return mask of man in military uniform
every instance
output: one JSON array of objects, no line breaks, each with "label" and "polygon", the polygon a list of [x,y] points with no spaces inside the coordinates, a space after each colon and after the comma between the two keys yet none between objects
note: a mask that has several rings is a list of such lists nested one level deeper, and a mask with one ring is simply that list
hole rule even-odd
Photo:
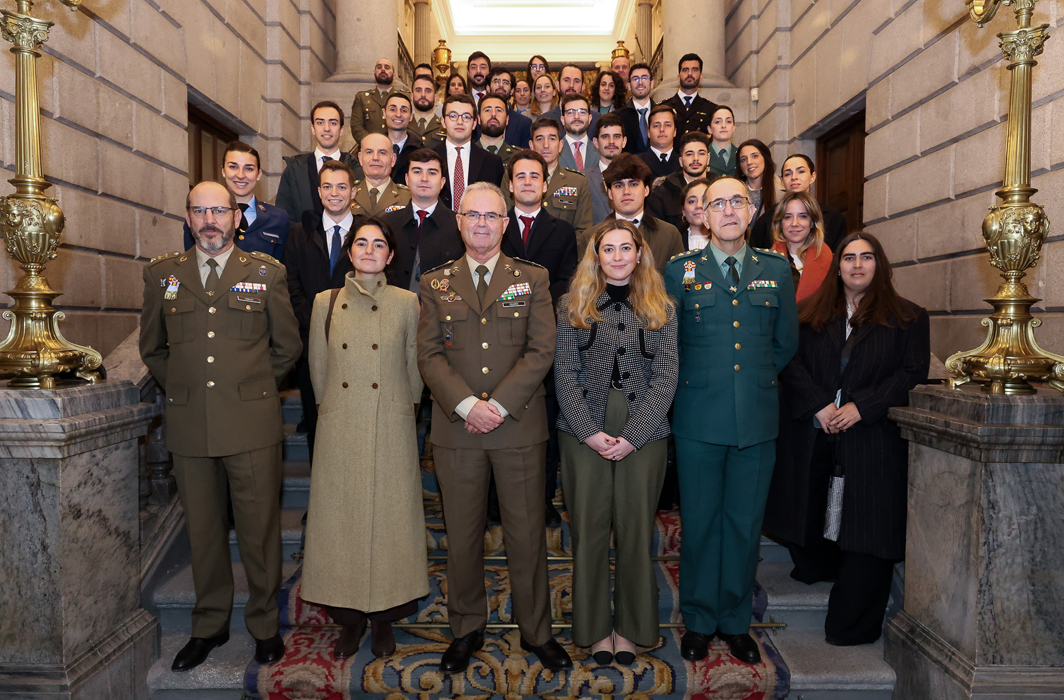
[{"label": "man in military uniform", "polygon": [[679,86],[677,94],[662,103],[671,106],[676,114],[676,138],[692,131],[700,131],[710,135],[710,122],[717,105],[697,94],[703,67],[703,60],[696,53],[688,53],[680,58],[678,64],[678,74]]},{"label": "man in military uniform", "polygon": [[752,589],[757,566],[761,526],[774,464],[779,411],[777,377],[798,349],[798,326],[795,296],[788,260],[771,250],[751,249],[744,240],[752,209],[746,184],[727,176],[710,184],[703,198],[704,222],[712,234],[709,247],[670,259],[665,272],[666,291],[678,302],[680,371],[673,416],[681,499],[681,523],[684,540],[680,563],[680,603],[686,629],[681,646],[682,658],[693,661],[705,658],[713,634],[729,644],[732,656],[745,663],[759,663],[761,654],[749,633],[752,610]]},{"label": "man in military uniform", "polygon": [[553,361],[556,330],[547,271],[537,265],[501,254],[501,241],[508,221],[501,191],[493,184],[477,181],[466,188],[456,215],[466,250],[464,257],[423,274],[420,283],[422,310],[418,330],[418,365],[433,398],[431,442],[443,499],[448,545],[448,618],[454,639],[441,659],[441,672],[462,672],[483,644],[488,611],[483,570],[483,535],[486,522],[489,474],[494,472],[501,508],[514,615],[520,630],[522,648],[535,654],[545,667],[556,670],[573,667],[568,654],[552,636],[543,503],[545,449],[548,433],[543,381]]},{"label": "man in military uniform", "polygon": [[[560,123],[553,119],[539,118],[533,125],[530,149],[540,154],[548,165],[548,176],[547,191],[542,205],[552,216],[563,220],[573,227],[578,239],[593,225],[591,191],[588,179],[584,174],[562,167],[559,160],[563,144],[563,131]],[[509,191],[509,180],[505,176],[501,187],[506,196],[507,207],[513,207],[513,201]]]},{"label": "man in military uniform", "polygon": [[238,209],[233,195],[217,182],[203,182],[189,192],[185,216],[197,245],[185,252],[160,256],[145,266],[140,341],[141,358],[166,393],[167,445],[173,454],[174,474],[186,518],[196,596],[190,641],[179,651],[171,668],[186,671],[202,663],[213,648],[228,642],[234,589],[225,496],[231,493],[237,540],[250,588],[244,615],[246,626],[256,641],[255,659],[264,664],[280,660],[285,648],[278,631],[277,595],[281,585],[281,539],[278,496],[283,476],[281,446],[284,435],[278,386],[301,353],[298,325],[289,298],[284,266],[266,254],[245,252],[233,244]]},{"label": "man in military uniform", "polygon": [[392,85],[395,77],[395,71],[390,59],[380,58],[374,68],[375,88],[358,93],[353,103],[350,117],[351,127],[351,134],[358,146],[366,135],[370,133],[387,134],[387,128],[384,111],[388,98],[397,91]]},{"label": "man in military uniform", "polygon": [[414,78],[412,86],[412,98],[414,109],[413,114],[407,128],[409,132],[419,137],[424,141],[425,147],[432,148],[437,144],[446,140],[446,130],[439,116],[435,115],[436,84],[430,76],[420,75]]},{"label": "man in military uniform", "polygon": [[517,150],[504,140],[510,115],[505,100],[496,94],[488,94],[480,100],[478,111],[481,138],[477,143],[483,149],[500,157],[505,167],[512,156]]},{"label": "man in military uniform", "polygon": [[387,136],[379,134],[369,134],[362,141],[358,156],[365,178],[356,184],[351,206],[352,212],[355,216],[364,215],[374,216],[402,209],[410,202],[410,193],[405,185],[398,185],[391,180],[390,174],[398,158],[393,150],[391,141]]}]

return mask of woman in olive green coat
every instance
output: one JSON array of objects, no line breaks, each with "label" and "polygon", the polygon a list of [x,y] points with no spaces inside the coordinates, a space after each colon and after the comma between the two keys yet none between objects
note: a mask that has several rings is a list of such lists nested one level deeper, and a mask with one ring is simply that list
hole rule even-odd
[{"label": "woman in olive green coat", "polygon": [[386,224],[375,218],[363,219],[348,236],[342,253],[350,256],[354,267],[335,300],[327,334],[326,327],[332,291],[323,292],[315,298],[310,331],[309,360],[315,395],[320,400],[307,526],[301,597],[326,607],[343,629],[334,651],[339,659],[356,653],[368,619],[372,624],[372,652],[378,656],[390,655],[396,649],[390,622],[417,613],[417,600],[429,593],[425,528],[414,408],[420,400],[423,387],[416,360],[416,334],[420,307],[416,294],[387,284],[384,272],[394,249],[394,237]]}]

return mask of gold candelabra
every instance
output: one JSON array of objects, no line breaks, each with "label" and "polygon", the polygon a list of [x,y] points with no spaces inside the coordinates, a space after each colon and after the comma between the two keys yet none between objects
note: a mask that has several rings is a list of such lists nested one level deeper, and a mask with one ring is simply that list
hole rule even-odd
[{"label": "gold candelabra", "polygon": [[[0,377],[11,377],[11,387],[50,389],[63,380],[95,382],[98,378],[96,371],[102,364],[102,356],[90,347],[74,344],[63,337],[58,324],[66,315],[53,307],[52,301],[61,294],[51,289],[43,274],[45,264],[56,257],[65,223],[64,215],[56,200],[43,194],[50,184],[42,177],[40,123],[36,63],[53,23],[30,16],[34,0],[16,0],[16,11],[1,10],[0,35],[12,45],[16,65],[15,142],[15,177],[9,180],[16,188],[15,194],[0,198],[0,234],[4,238],[8,254],[18,263],[23,272],[14,289],[7,292],[14,300],[14,306],[1,315],[10,322],[9,334],[0,344]],[[71,11],[76,11],[82,0],[61,0]]]},{"label": "gold candelabra", "polygon": [[1027,270],[1036,266],[1049,231],[1049,221],[1043,207],[1029,200],[1037,190],[1030,186],[1032,70],[1047,38],[1048,24],[1032,27],[1031,22],[1036,0],[965,0],[971,17],[980,28],[992,19],[1001,5],[1013,5],[1018,29],[999,34],[1000,44],[1011,72],[1005,166],[1002,188],[995,193],[1003,201],[992,208],[981,226],[992,265],[1000,270],[1003,281],[996,294],[986,300],[994,309],[992,315],[981,322],[988,330],[987,339],[976,349],[955,354],[946,361],[946,368],[951,373],[950,385],[955,388],[970,381],[980,382],[987,393],[998,395],[1032,394],[1037,391],[1031,382],[1044,382],[1064,392],[1064,357],[1042,350],[1034,336],[1034,329],[1041,325],[1041,320],[1031,316],[1030,307],[1041,300],[1031,296],[1022,280]]}]

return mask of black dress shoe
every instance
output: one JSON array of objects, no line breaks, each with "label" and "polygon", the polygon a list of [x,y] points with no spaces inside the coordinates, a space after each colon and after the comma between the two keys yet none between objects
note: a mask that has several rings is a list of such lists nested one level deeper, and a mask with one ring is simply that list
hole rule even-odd
[{"label": "black dress shoe", "polygon": [[334,656],[338,659],[344,659],[354,655],[358,649],[366,628],[366,620],[364,616],[358,624],[347,625],[343,625],[339,636],[334,646]]},{"label": "black dress shoe", "polygon": [[456,673],[464,671],[467,667],[473,654],[483,648],[484,636],[482,631],[474,631],[460,638],[453,640],[443,655],[440,664],[440,670],[445,673]]},{"label": "black dress shoe", "polygon": [[571,659],[568,654],[564,649],[555,639],[551,638],[541,646],[534,646],[530,644],[522,637],[520,643],[521,648],[534,654],[538,658],[545,668],[556,670],[572,669],[573,665]]},{"label": "black dress shoe", "polygon": [[270,638],[262,640],[256,639],[256,645],[255,660],[259,663],[263,665],[275,663],[283,658],[285,651],[285,647],[281,636],[279,634]]},{"label": "black dress shoe", "polygon": [[744,633],[732,635],[718,632],[716,636],[729,645],[731,655],[736,659],[742,662],[750,664],[758,664],[761,660],[761,656],[756,643],[748,633]]},{"label": "black dress shoe", "polygon": [[225,632],[217,636],[206,638],[191,637],[188,643],[178,652],[172,664],[172,671],[187,671],[197,666],[207,659],[209,653],[213,648],[223,646],[229,639],[229,633]]},{"label": "black dress shoe", "polygon": [[548,528],[560,527],[562,523],[562,519],[560,514],[551,501],[547,500],[545,508],[545,523]]},{"label": "black dress shoe", "polygon": [[389,656],[395,653],[396,645],[392,626],[389,621],[373,621],[371,624],[371,650],[375,657],[382,657]]},{"label": "black dress shoe", "polygon": [[698,661],[707,657],[709,645],[710,637],[704,634],[695,632],[688,630],[683,636],[681,642],[681,655],[683,659],[690,661]]}]

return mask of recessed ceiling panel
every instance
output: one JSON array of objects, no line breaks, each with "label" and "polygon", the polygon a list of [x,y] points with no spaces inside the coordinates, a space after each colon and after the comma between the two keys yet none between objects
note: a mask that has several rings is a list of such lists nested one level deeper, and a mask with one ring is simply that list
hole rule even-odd
[{"label": "recessed ceiling panel", "polygon": [[456,35],[608,35],[613,33],[618,12],[618,0],[446,0],[449,6]]}]

